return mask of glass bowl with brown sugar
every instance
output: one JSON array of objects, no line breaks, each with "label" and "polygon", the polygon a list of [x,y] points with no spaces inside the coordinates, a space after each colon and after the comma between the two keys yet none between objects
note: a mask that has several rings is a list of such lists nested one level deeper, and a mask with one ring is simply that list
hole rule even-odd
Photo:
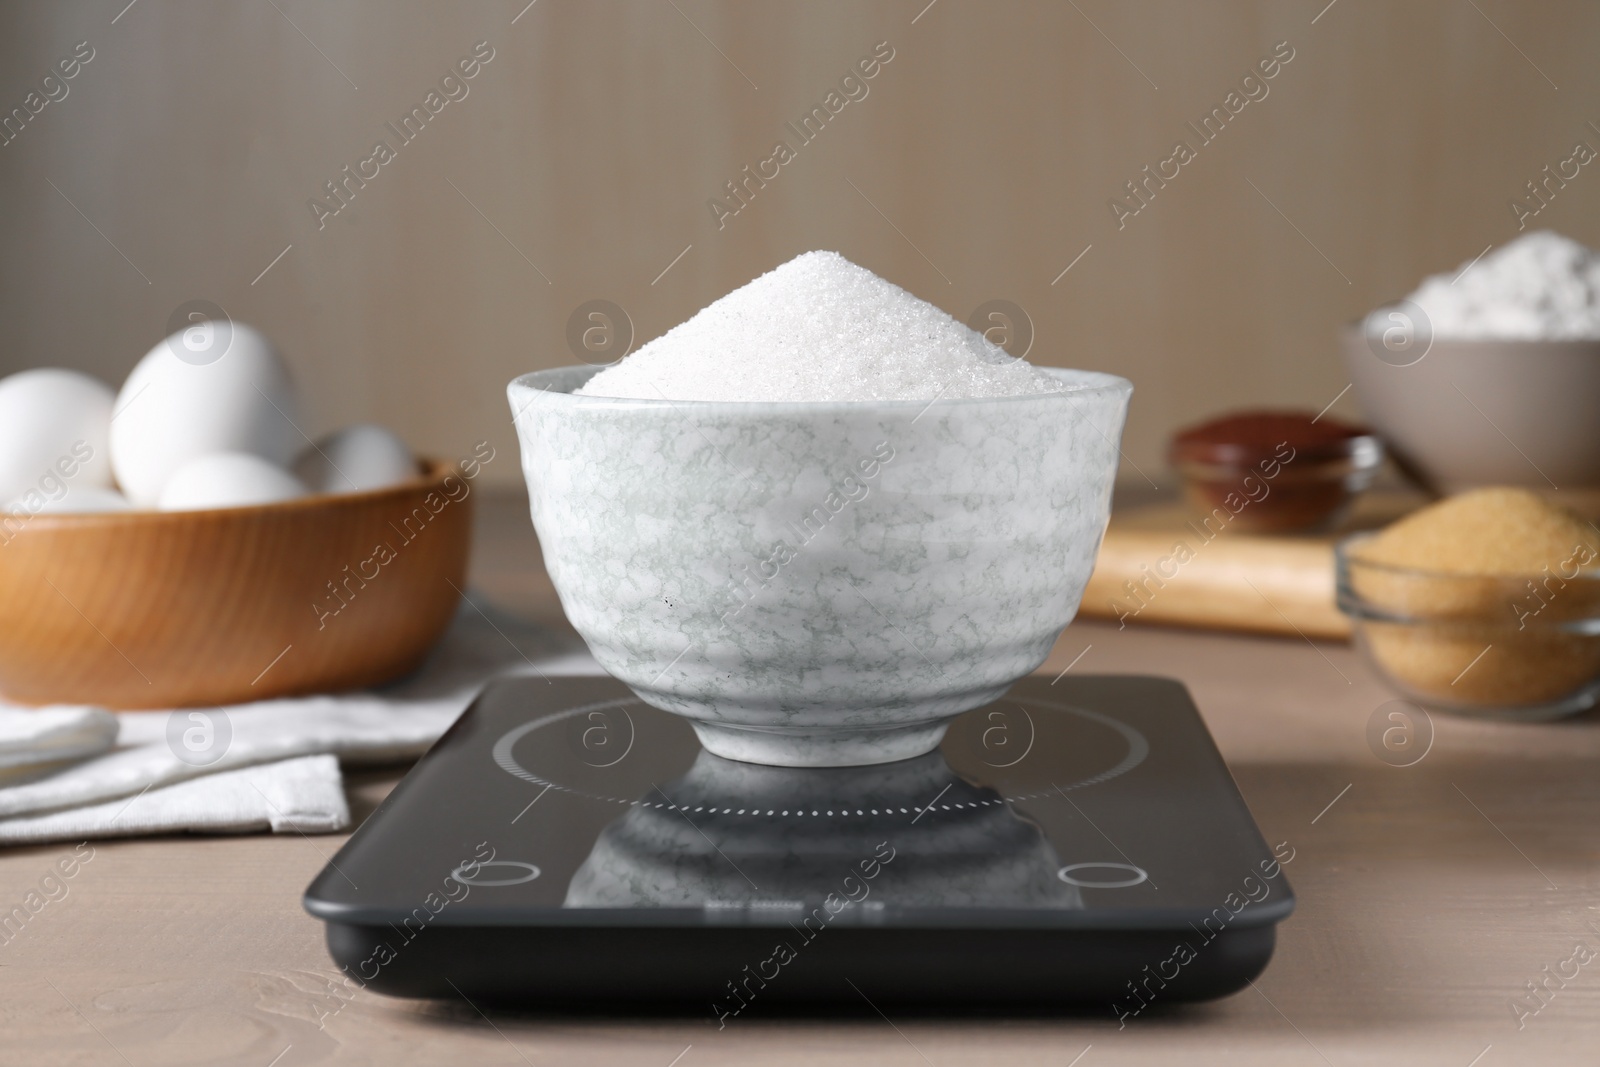
[{"label": "glass bowl with brown sugar", "polygon": [[1356,642],[1373,668],[1405,696],[1431,708],[1462,713],[1529,720],[1558,718],[1587,710],[1600,701],[1600,531],[1594,524],[1526,489],[1485,487],[1422,508],[1378,532],[1348,537],[1336,546],[1338,604],[1352,619]]}]

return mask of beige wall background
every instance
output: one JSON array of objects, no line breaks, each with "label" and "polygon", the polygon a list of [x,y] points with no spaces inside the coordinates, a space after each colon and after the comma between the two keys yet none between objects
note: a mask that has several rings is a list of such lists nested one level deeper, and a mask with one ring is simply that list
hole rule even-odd
[{"label": "beige wall background", "polygon": [[[659,334],[720,295],[805,249],[832,248],[963,318],[989,298],[1021,305],[1035,324],[1034,361],[1124,373],[1137,385],[1124,451],[1158,481],[1165,438],[1178,424],[1244,404],[1326,406],[1347,384],[1333,341],[1338,324],[1517,235],[1508,201],[1580,139],[1600,147],[1600,5],[1582,2],[1315,0],[799,3],[508,1],[457,3],[285,0],[8,0],[0,10],[0,111],[12,110],[82,40],[95,56],[0,152],[0,371],[63,364],[119,382],[185,300],[209,299],[278,340],[304,391],[308,433],[370,418],[395,426],[422,452],[457,455],[487,436],[505,457],[488,472],[502,482],[517,478],[503,384],[519,372],[573,362],[565,328],[575,307],[597,297],[626,308],[641,342]],[[771,145],[882,41],[895,57],[795,160],[720,229],[706,203]],[[1106,203],[1147,164],[1155,165],[1257,62],[1286,40],[1295,56],[1214,141],[1121,230]],[[494,57],[410,144],[388,130],[481,41]],[[1536,222],[1600,245],[1600,175],[1585,167]],[[321,229],[307,202],[384,138],[397,156]],[[1333,410],[1357,415],[1348,395]]]}]

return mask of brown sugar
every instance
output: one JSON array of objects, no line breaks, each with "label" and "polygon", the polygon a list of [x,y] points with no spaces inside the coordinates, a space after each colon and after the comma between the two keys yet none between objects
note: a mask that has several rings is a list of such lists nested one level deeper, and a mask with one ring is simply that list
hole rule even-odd
[{"label": "brown sugar", "polygon": [[1557,705],[1600,678],[1600,639],[1560,624],[1600,616],[1600,531],[1585,520],[1522,488],[1489,488],[1470,491],[1416,512],[1350,548],[1347,576],[1351,589],[1370,610],[1397,620],[1367,619],[1359,632],[1373,660],[1398,683],[1422,699],[1459,707],[1523,709]]},{"label": "brown sugar", "polygon": [[1354,553],[1361,561],[1449,574],[1506,577],[1536,577],[1548,566],[1555,568],[1584,546],[1600,557],[1600,531],[1580,517],[1525,489],[1494,487],[1469,491],[1442,501],[1399,520],[1359,546]]}]

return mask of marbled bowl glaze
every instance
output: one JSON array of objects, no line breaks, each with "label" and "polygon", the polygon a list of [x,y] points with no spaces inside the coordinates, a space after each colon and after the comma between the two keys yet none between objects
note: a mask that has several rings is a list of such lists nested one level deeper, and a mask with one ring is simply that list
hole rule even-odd
[{"label": "marbled bowl glaze", "polygon": [[1106,525],[1131,383],[1109,374],[1049,368],[1067,390],[1016,397],[906,402],[736,403],[625,399],[573,395],[597,368],[573,367],[522,375],[507,387],[545,563],[567,615],[601,665],[651,705],[689,718],[706,750],[725,758],[781,766],[848,766],[907,759],[937,747],[949,718],[998,698],[1013,682],[1038,667],[1076,611]]}]

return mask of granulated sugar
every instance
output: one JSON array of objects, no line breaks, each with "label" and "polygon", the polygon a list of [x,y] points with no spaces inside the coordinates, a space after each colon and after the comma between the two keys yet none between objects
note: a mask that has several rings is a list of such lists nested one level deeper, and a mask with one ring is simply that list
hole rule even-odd
[{"label": "granulated sugar", "polygon": [[[1465,263],[1451,273],[1432,276],[1409,298],[1428,315],[1434,337],[1442,339],[1486,339],[1519,340],[1600,339],[1600,255],[1572,240],[1549,231],[1537,231],[1490,252],[1469,269]],[[1391,325],[1384,308],[1372,315],[1370,328],[1380,332]]]},{"label": "granulated sugar", "polygon": [[833,252],[807,252],[720,299],[593,378],[577,392],[585,395],[694,401],[894,401],[995,397],[1059,391],[1063,385],[1036,367],[1017,359],[941,310]]}]

